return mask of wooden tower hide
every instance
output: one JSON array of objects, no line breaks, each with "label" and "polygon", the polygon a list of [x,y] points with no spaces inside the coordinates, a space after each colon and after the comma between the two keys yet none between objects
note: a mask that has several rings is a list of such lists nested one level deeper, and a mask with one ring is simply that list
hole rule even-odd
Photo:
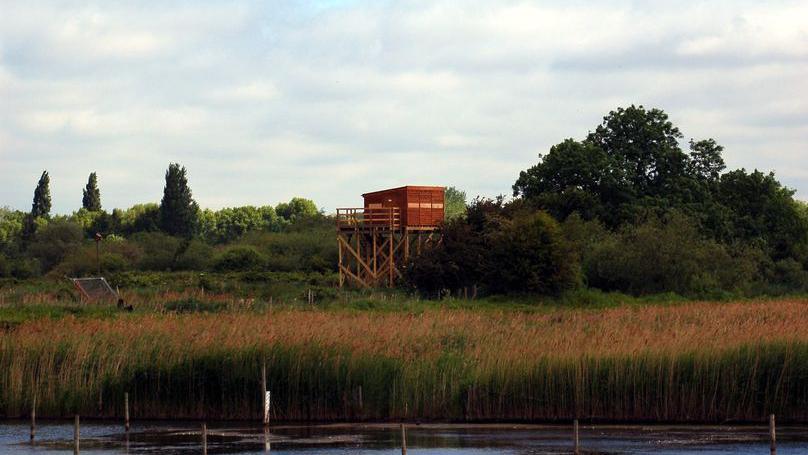
[{"label": "wooden tower hide", "polygon": [[397,280],[402,279],[402,268],[409,260],[412,255],[416,255],[440,241],[440,228],[444,215],[444,187],[426,187],[407,186],[364,194],[364,208],[338,208],[336,220],[339,255],[339,287],[347,285],[362,287],[394,286]]}]

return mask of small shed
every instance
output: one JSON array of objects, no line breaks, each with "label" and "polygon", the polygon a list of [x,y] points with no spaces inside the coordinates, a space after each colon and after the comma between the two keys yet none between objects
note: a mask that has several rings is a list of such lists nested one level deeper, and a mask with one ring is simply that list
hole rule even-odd
[{"label": "small shed", "polygon": [[436,186],[403,186],[396,188],[381,190],[363,194],[365,209],[397,208],[400,210],[401,226],[409,228],[435,228],[444,222],[445,187]]}]

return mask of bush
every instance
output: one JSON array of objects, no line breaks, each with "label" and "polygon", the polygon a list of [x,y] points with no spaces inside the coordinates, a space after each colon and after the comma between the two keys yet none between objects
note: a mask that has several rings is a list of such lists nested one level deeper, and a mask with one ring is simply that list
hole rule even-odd
[{"label": "bush", "polygon": [[703,238],[696,223],[686,216],[674,212],[665,219],[653,217],[635,226],[626,227],[617,233],[609,235],[594,245],[593,250],[585,256],[584,272],[589,285],[605,290],[616,290],[636,295],[671,292],[687,295],[702,295],[723,291],[737,291],[754,280],[759,265],[753,251],[740,251],[734,257],[727,247],[713,240]]},{"label": "bush", "polygon": [[556,295],[566,290],[574,288],[579,281],[579,267],[572,251],[566,243],[557,222],[548,213],[539,212],[519,215],[504,226],[503,229],[493,235],[489,256],[489,273],[486,281],[487,288],[494,293],[527,292],[549,295]]},{"label": "bush", "polygon": [[244,271],[259,270],[263,269],[266,263],[266,258],[253,247],[244,245],[238,245],[227,249],[218,255],[214,260],[213,269],[218,272],[235,271]]},{"label": "bush", "polygon": [[431,296],[457,291],[463,288],[479,286],[483,292],[498,293],[530,292],[541,294],[556,294],[574,287],[578,281],[579,270],[578,262],[563,236],[558,223],[546,213],[534,211],[520,202],[505,205],[502,200],[476,199],[468,208],[466,217],[453,219],[444,226],[442,242],[436,247],[423,253],[412,261],[405,270],[405,276],[410,284],[421,292]]},{"label": "bush", "polygon": [[83,230],[79,224],[67,221],[53,221],[37,229],[34,240],[30,246],[28,251],[31,256],[39,260],[43,270],[48,271],[58,264],[70,253],[80,247],[84,239]]},{"label": "bush", "polygon": [[166,271],[171,270],[175,267],[175,263],[181,244],[181,240],[160,232],[140,232],[131,236],[129,240],[142,251],[142,255],[137,267],[142,270]]},{"label": "bush", "polygon": [[406,280],[414,287],[422,293],[428,296],[434,296],[445,290],[456,290],[483,284],[483,271],[481,267],[485,264],[487,250],[484,237],[480,233],[475,231],[465,218],[456,218],[446,223],[443,229],[441,246],[435,248],[427,249],[413,259],[405,268],[404,272]]},{"label": "bush", "polygon": [[210,245],[198,240],[191,240],[177,258],[176,265],[176,270],[194,270],[198,271],[207,270],[210,265],[214,249]]},{"label": "bush", "polygon": [[332,225],[329,224],[327,228],[317,226],[301,231],[273,233],[263,232],[255,232],[248,234],[243,238],[242,243],[253,247],[266,257],[266,268],[271,271],[287,272],[296,271],[327,273],[337,269],[338,253]]}]

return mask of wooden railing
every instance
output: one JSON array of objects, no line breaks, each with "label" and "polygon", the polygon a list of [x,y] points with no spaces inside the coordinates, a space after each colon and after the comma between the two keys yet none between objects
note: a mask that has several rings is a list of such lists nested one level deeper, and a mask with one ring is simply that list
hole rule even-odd
[{"label": "wooden railing", "polygon": [[390,208],[337,208],[336,219],[337,227],[341,229],[375,227],[391,229],[399,229],[401,225],[401,213],[398,207]]}]

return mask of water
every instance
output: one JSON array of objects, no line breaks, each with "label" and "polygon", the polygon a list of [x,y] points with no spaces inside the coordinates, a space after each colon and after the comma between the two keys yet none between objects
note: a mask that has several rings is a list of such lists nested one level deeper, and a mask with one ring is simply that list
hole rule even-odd
[{"label": "water", "polygon": [[[401,454],[399,426],[378,424],[362,425],[275,426],[267,437],[261,428],[242,425],[208,424],[208,454],[265,454],[268,442],[272,454],[305,454],[324,455],[341,454],[384,455]],[[635,426],[582,425],[580,431],[581,453],[616,454],[712,455],[729,454],[769,454],[768,428],[749,426]],[[527,455],[571,453],[571,427],[514,425],[412,425],[407,427],[408,454],[431,455],[471,454],[478,455],[508,454]],[[140,423],[133,426],[128,438],[124,435],[120,424],[81,422],[81,452],[93,454],[201,454],[200,424],[195,423]],[[0,426],[0,454],[64,454],[73,452],[73,423],[61,422],[43,422],[38,425],[36,444],[28,444],[29,428],[26,422],[2,422]],[[778,455],[808,454],[808,427],[778,427]]]}]

